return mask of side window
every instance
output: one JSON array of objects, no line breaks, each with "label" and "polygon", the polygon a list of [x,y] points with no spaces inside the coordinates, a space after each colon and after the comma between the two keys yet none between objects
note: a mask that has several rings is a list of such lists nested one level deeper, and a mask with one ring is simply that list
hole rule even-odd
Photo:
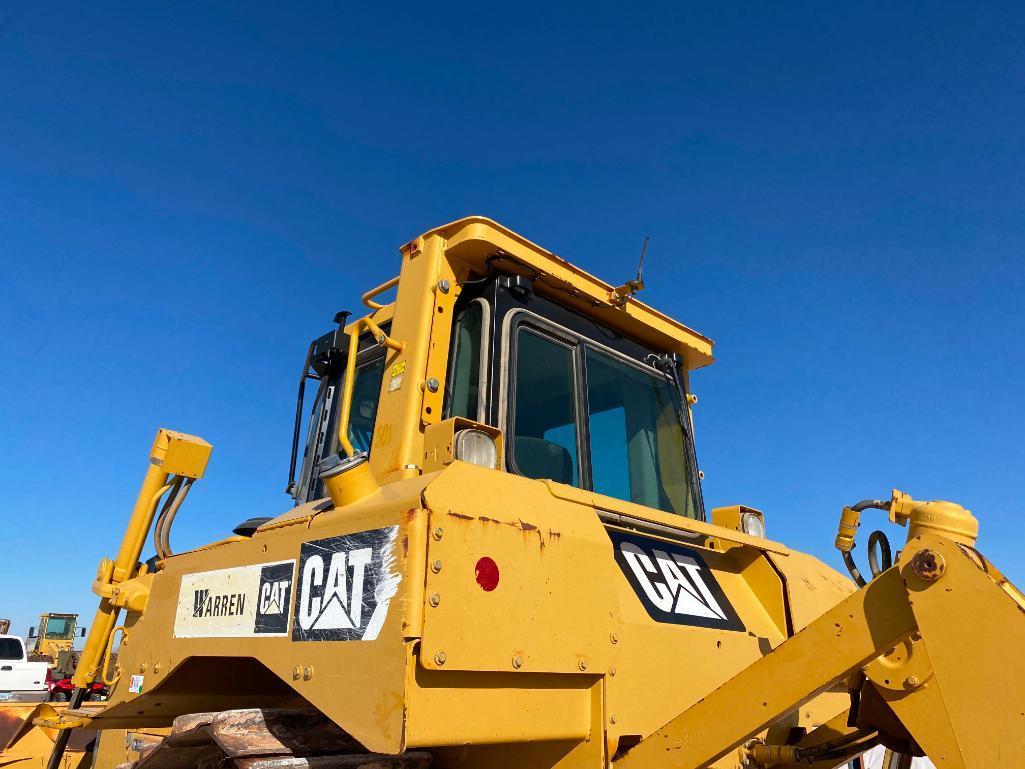
[{"label": "side window", "polygon": [[382,383],[385,362],[383,356],[357,367],[355,371],[351,411],[348,429],[348,436],[354,450],[369,452],[373,434]]},{"label": "side window", "polygon": [[574,375],[574,349],[526,328],[520,328],[517,338],[512,458],[518,473],[533,478],[542,478],[576,486],[580,486]]},{"label": "side window", "polygon": [[451,358],[451,373],[448,379],[448,403],[445,412],[446,418],[456,416],[474,420],[479,420],[481,377],[482,346],[484,315],[484,304],[480,301],[473,301],[457,316],[453,330]]}]

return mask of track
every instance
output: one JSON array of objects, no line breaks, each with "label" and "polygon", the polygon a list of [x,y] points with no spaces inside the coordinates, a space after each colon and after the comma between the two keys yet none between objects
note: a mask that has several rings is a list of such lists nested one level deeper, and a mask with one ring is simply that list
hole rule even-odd
[{"label": "track", "polygon": [[395,756],[368,753],[350,736],[316,710],[266,709],[245,709],[182,716],[176,719],[168,736],[149,746],[142,746],[139,760],[121,765],[116,769],[220,769],[227,766],[242,769],[427,769],[431,758],[428,753],[410,752]]}]

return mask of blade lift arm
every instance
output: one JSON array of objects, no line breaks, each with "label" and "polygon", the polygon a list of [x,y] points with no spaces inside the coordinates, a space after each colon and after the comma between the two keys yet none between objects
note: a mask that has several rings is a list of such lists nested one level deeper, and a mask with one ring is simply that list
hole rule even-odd
[{"label": "blade lift arm", "polygon": [[[73,713],[81,706],[89,684],[98,678],[104,678],[113,634],[121,610],[140,612],[144,610],[149,598],[148,580],[144,579],[148,567],[138,564],[142,549],[153,524],[159,502],[166,493],[174,489],[180,494],[196,480],[202,477],[213,447],[202,438],[160,428],[150,452],[149,465],[116,556],[113,560],[105,558],[100,563],[92,589],[101,599],[73,678],[75,688],[67,711],[57,719],[38,718],[36,725],[60,729],[48,765],[52,769],[59,766],[71,729],[89,725],[88,717]],[[177,509],[176,498],[170,498],[164,509]]]},{"label": "blade lift arm", "polygon": [[[965,509],[947,502],[916,502],[903,495],[890,511],[909,526],[909,538],[896,564],[640,742],[616,762],[615,769],[700,769],[731,755],[739,766],[762,767],[802,766],[831,767],[880,743],[896,753],[928,756],[941,769],[980,769],[1002,765],[1007,756],[1025,756],[1025,668],[1016,651],[1025,647],[1025,597],[973,547],[978,523]],[[767,745],[754,738],[775,722],[829,688],[844,682],[853,695],[845,723],[831,722],[811,732],[793,745]]]}]

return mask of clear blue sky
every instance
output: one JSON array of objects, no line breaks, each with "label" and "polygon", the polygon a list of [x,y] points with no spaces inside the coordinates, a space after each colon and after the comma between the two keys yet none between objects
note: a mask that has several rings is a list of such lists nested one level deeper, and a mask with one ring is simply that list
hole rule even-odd
[{"label": "clear blue sky", "polygon": [[1025,581],[1021,517],[1025,514],[1025,344],[1025,11],[1020,3],[685,4],[681,3],[327,4],[284,10],[253,4],[115,3],[42,5],[17,0],[0,5],[0,511],[0,616],[12,616],[20,634],[43,609],[93,611],[88,587],[98,560],[116,549],[158,425],[201,434],[216,446],[210,468],[178,517],[172,540],[178,549],[220,537],[246,516],[281,513],[297,375],[308,340],[328,329],[335,310],[357,307],[361,291],[395,274],[398,244],[434,225],[474,212],[491,216],[611,281],[630,277],[643,234],[652,234],[643,299],[716,339],[718,363],[696,375],[699,452],[711,505],[741,502],[765,510],[771,535],[841,566],[831,546],[840,505],[898,487],[920,497],[958,499],[982,518],[981,548],[1020,583]]}]

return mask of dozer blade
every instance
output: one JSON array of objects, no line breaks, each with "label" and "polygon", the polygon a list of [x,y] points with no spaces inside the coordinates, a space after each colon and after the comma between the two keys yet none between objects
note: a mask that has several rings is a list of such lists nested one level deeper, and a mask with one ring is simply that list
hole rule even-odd
[{"label": "dozer blade", "polygon": [[[0,703],[0,767],[36,767],[45,765],[52,749],[57,730],[34,726],[33,720],[40,717],[57,718],[65,709],[67,705],[52,703]],[[96,736],[95,730],[76,729],[72,733],[62,766],[70,768],[78,766],[89,754],[85,752]]]}]

